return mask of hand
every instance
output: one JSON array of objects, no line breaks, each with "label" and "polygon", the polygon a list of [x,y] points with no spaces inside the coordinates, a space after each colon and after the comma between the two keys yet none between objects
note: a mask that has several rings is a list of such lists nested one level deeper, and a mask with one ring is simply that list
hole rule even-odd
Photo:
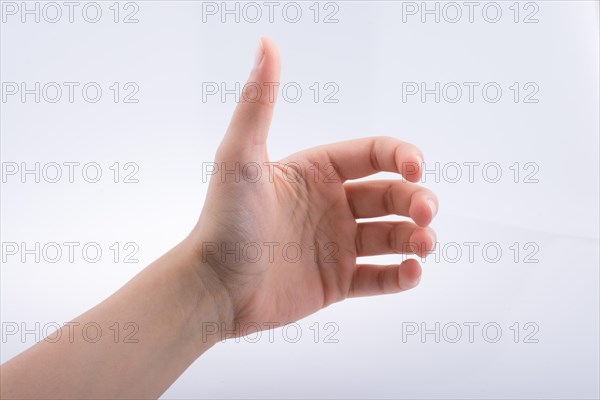
[{"label": "hand", "polygon": [[[91,344],[80,335],[71,340],[70,328],[62,327],[55,335],[61,339],[40,342],[2,365],[2,398],[157,398],[197,358],[223,337],[247,334],[292,322],[346,297],[393,293],[414,287],[419,281],[421,269],[417,261],[412,259],[390,266],[356,265],[356,257],[390,253],[408,252],[423,255],[431,249],[435,240],[433,231],[427,227],[437,211],[437,199],[432,193],[410,182],[399,180],[388,181],[346,182],[382,171],[397,172],[413,183],[419,179],[422,154],[414,146],[388,137],[368,138],[320,147],[295,154],[275,164],[269,164],[265,143],[275,103],[266,90],[258,99],[251,91],[279,81],[279,60],[276,47],[263,38],[245,96],[238,106],[216,157],[217,167],[226,174],[217,173],[212,177],[204,209],[196,226],[187,238],[142,271],[114,294],[73,321],[78,327],[94,323],[99,332],[110,332],[115,325],[134,324],[136,331],[136,345],[118,343],[108,337]],[[355,222],[360,218],[370,218],[391,214],[408,216],[415,222]],[[207,322],[219,325],[208,338]]]},{"label": "hand", "polygon": [[[348,297],[385,294],[399,292],[417,286],[422,270],[417,260],[409,259],[398,265],[356,265],[356,257],[396,253],[414,253],[423,256],[433,248],[436,234],[428,226],[437,212],[438,202],[433,193],[413,183],[419,180],[423,158],[419,148],[390,137],[374,137],[327,145],[296,153],[276,163],[269,163],[266,142],[275,102],[268,89],[273,82],[279,82],[280,62],[276,46],[266,38],[259,43],[255,64],[226,134],[218,150],[206,202],[198,223],[189,238],[197,252],[201,274],[229,299],[226,320],[242,333],[245,326],[274,322],[284,325]],[[349,182],[382,171],[401,173],[406,180],[390,180]],[[415,222],[356,222],[356,219],[378,217],[392,214],[410,217]],[[260,96],[257,87],[262,88]]]}]

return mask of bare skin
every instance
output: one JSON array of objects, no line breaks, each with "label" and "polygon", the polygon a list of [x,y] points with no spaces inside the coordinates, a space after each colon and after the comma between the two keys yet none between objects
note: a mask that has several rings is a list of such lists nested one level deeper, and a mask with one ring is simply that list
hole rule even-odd
[{"label": "bare skin", "polygon": [[[265,90],[258,99],[248,84],[217,153],[215,163],[219,169],[212,177],[203,211],[194,229],[181,243],[149,266],[108,299],[74,320],[81,325],[92,322],[109,332],[114,323],[134,322],[139,329],[136,343],[102,339],[93,344],[77,335],[71,340],[64,326],[60,340],[54,342],[42,341],[1,366],[1,398],[155,398],[160,396],[195,359],[223,338],[251,333],[255,329],[290,323],[344,298],[395,293],[415,287],[420,280],[421,268],[417,260],[409,259],[397,265],[357,265],[357,257],[382,254],[413,253],[423,256],[434,247],[435,235],[429,225],[437,211],[438,201],[434,194],[414,183],[420,178],[423,155],[415,146],[390,137],[374,137],[327,145],[300,152],[271,164],[267,154],[266,142],[275,102]],[[276,47],[269,39],[261,39],[249,82],[261,85],[279,82],[280,62]],[[402,174],[405,179],[355,182],[350,181],[382,171]],[[357,222],[356,219],[378,217],[393,214],[409,217],[412,221],[394,222]],[[238,169],[239,175],[219,173]],[[238,249],[251,249],[250,254]]]}]

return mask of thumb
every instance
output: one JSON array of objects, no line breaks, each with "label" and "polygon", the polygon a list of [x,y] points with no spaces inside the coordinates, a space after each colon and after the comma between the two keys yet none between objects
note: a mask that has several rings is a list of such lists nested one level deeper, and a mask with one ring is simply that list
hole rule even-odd
[{"label": "thumb", "polygon": [[236,155],[238,159],[244,154],[255,155],[257,150],[266,154],[265,146],[272,117],[277,93],[279,88],[280,66],[279,54],[276,45],[267,38],[261,38],[256,52],[255,63],[247,82],[244,87],[237,106],[220,149],[231,156]]}]

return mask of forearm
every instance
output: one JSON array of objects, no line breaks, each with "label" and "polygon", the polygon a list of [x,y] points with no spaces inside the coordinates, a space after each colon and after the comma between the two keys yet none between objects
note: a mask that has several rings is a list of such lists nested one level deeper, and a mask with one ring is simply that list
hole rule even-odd
[{"label": "forearm", "polygon": [[90,327],[87,341],[83,334],[73,335],[66,326],[50,337],[61,338],[55,342],[42,341],[1,366],[1,398],[155,398],[161,395],[195,359],[219,340],[219,335],[202,333],[206,322],[216,327],[229,322],[228,299],[222,295],[218,285],[190,247],[184,241],[145,269],[121,289],[100,304],[74,320],[79,329],[87,324],[99,326],[102,332],[98,340],[99,330]]}]

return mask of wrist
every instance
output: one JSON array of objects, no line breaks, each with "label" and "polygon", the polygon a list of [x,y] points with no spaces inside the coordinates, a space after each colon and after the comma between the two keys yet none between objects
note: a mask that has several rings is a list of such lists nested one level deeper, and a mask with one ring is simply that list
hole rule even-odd
[{"label": "wrist", "polygon": [[186,259],[186,266],[180,274],[180,280],[185,289],[183,293],[186,298],[187,309],[186,313],[190,316],[189,321],[190,337],[199,346],[199,350],[203,351],[220,341],[226,338],[227,329],[234,325],[234,308],[230,294],[214,269],[196,248],[188,237],[178,246]]}]

